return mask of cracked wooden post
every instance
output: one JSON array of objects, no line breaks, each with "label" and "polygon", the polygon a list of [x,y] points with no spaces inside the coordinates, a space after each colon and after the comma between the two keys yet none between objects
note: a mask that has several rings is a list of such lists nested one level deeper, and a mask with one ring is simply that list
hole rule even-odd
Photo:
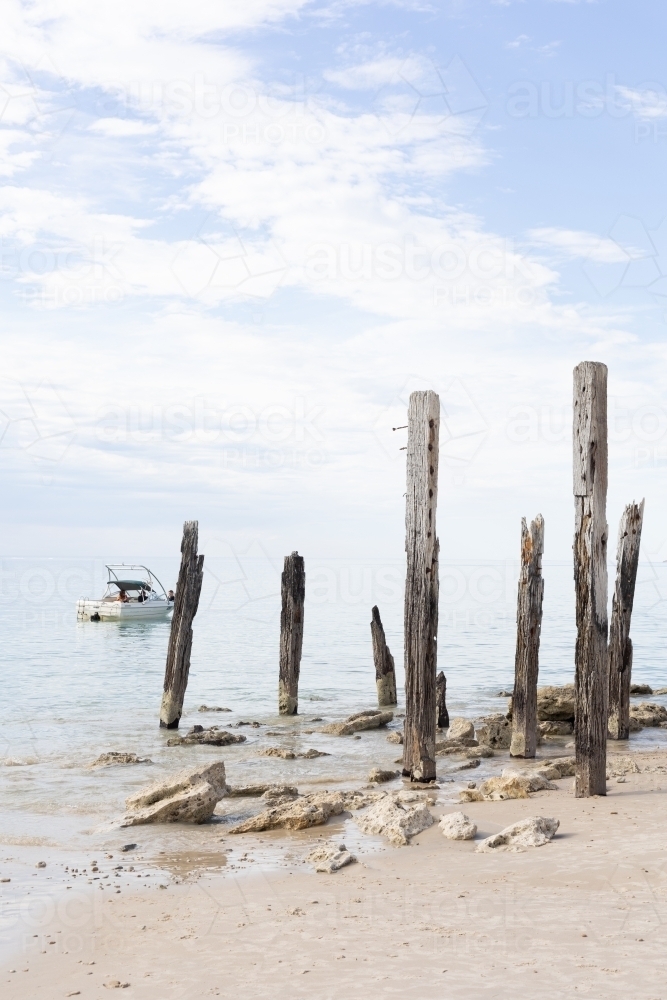
[{"label": "cracked wooden post", "polygon": [[406,712],[404,734],[403,774],[414,781],[431,782],[436,778],[435,750],[437,642],[439,581],[438,572],[439,543],[436,534],[436,520],[439,442],[440,402],[437,393],[430,391],[413,392],[410,396],[408,418],[406,518],[406,541],[407,569],[404,616],[404,645]]},{"label": "cracked wooden post", "polygon": [[203,577],[204,555],[197,555],[198,541],[198,521],[185,521],[181,548],[182,556],[174,602],[160,714],[160,728],[177,729],[181,718],[185,693],[188,681],[193,634],[192,622],[197,612]]},{"label": "cracked wooden post", "polygon": [[535,758],[537,739],[537,688],[539,665],[539,652],[544,584],[541,565],[544,543],[544,520],[539,513],[528,529],[526,519],[522,517],[521,538],[521,567],[518,588],[517,611],[517,635],[515,659],[515,678],[512,705],[512,735],[510,753],[512,757]]},{"label": "cracked wooden post", "polygon": [[574,568],[577,633],[575,655],[575,743],[576,767],[575,796],[606,795],[606,753],[608,698],[607,542],[608,530],[606,518],[607,465],[607,368],[603,363],[582,362],[574,369],[573,460],[573,489],[575,502]]},{"label": "cracked wooden post", "polygon": [[279,676],[279,713],[283,715],[296,715],[298,711],[298,688],[303,637],[305,589],[305,576],[304,559],[295,551],[284,559],[284,568],[281,580],[281,595],[282,599],[280,643]]},{"label": "cracked wooden post", "polygon": [[441,729],[445,729],[449,727],[449,716],[446,704],[446,676],[441,670],[436,677],[436,726]]},{"label": "cracked wooden post", "polygon": [[609,635],[609,683],[608,734],[612,739],[624,740],[629,738],[629,717],[631,674],[633,650],[632,642],[629,636],[643,520],[644,504],[643,499],[639,505],[632,503],[626,506],[620,521],[617,551],[617,566]]},{"label": "cracked wooden post", "polygon": [[377,697],[379,706],[393,706],[397,704],[396,680],[394,659],[387,645],[378,607],[374,606],[372,610],[372,620],[370,624],[371,630],[373,654],[376,676]]}]

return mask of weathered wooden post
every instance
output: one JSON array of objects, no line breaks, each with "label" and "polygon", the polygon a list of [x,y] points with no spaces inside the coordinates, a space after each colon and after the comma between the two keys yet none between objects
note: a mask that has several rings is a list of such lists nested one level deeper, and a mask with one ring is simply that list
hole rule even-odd
[{"label": "weathered wooden post", "polygon": [[517,635],[515,659],[515,679],[512,706],[512,734],[510,755],[514,757],[535,758],[537,739],[537,686],[539,666],[539,652],[544,584],[541,565],[544,543],[544,520],[539,513],[528,529],[526,519],[522,517],[521,538],[521,567],[518,588],[517,613]]},{"label": "weathered wooden post", "polygon": [[394,659],[387,645],[384,629],[382,624],[378,607],[374,606],[372,610],[371,633],[374,663],[375,667],[378,705],[383,706],[392,706],[397,704],[396,680]]},{"label": "weathered wooden post", "polygon": [[165,673],[164,686],[160,712],[160,727],[170,729],[178,728],[182,712],[185,693],[188,681],[193,634],[192,622],[197,612],[203,577],[204,555],[197,555],[198,541],[198,521],[185,521],[181,548],[182,556],[175,596]]},{"label": "weathered wooden post", "polygon": [[414,392],[410,395],[408,419],[406,518],[406,543],[407,565],[404,617],[404,642],[406,711],[404,737],[403,773],[414,781],[431,782],[436,778],[435,750],[437,642],[439,582],[438,569],[439,544],[436,534],[436,520],[439,444],[440,402],[437,394],[431,390]]},{"label": "weathered wooden post", "polygon": [[613,739],[624,740],[629,738],[629,707],[633,646],[629,635],[644,513],[644,500],[639,505],[632,503],[625,507],[619,527],[615,589],[613,597],[609,639],[609,679],[608,734]]},{"label": "weathered wooden post", "polygon": [[446,676],[441,670],[436,677],[436,724],[438,728],[444,729],[449,727],[449,716],[446,704]]},{"label": "weathered wooden post", "polygon": [[607,544],[606,498],[608,469],[607,452],[607,367],[602,363],[582,362],[574,370],[573,459],[573,489],[575,502],[574,568],[577,633],[575,655],[575,743],[576,765],[575,796],[606,795],[606,754],[608,693]]},{"label": "weathered wooden post", "polygon": [[281,583],[281,595],[282,599],[280,643],[279,678],[279,713],[285,715],[295,715],[298,711],[298,688],[303,638],[305,590],[305,576],[304,559],[296,551],[285,557]]}]

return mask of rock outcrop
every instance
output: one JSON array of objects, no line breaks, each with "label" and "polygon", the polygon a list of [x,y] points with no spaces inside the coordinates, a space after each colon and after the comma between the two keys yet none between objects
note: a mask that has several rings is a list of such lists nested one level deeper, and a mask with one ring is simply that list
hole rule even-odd
[{"label": "rock outcrop", "polygon": [[[538,722],[574,722],[574,684],[559,686],[545,686],[537,688],[537,716]],[[512,699],[510,698],[508,705],[508,717],[511,718],[512,710]]]},{"label": "rock outcrop", "polygon": [[237,834],[249,832],[260,832],[271,829],[299,830],[326,823],[331,816],[339,815],[344,811],[361,809],[376,799],[378,793],[348,792],[332,792],[324,791],[300,797],[295,801],[270,807],[253,817],[231,828],[230,833]]},{"label": "rock outcrop", "polygon": [[273,799],[288,796],[295,798],[298,796],[298,790],[295,786],[268,784],[260,784],[244,786],[228,787],[228,797],[262,797],[266,799]]},{"label": "rock outcrop", "polygon": [[246,736],[239,734],[233,734],[216,726],[206,729],[199,725],[194,725],[185,735],[172,737],[167,740],[167,746],[198,745],[225,746],[245,742]]},{"label": "rock outcrop", "polygon": [[509,826],[497,834],[491,836],[480,842],[477,848],[477,852],[487,852],[496,850],[509,851],[522,851],[528,848],[543,846],[551,840],[560,826],[558,819],[543,817],[529,817]]},{"label": "rock outcrop", "polygon": [[646,695],[650,696],[654,694],[654,692],[650,686],[646,684],[631,684],[630,691],[630,695],[635,696],[639,696]]},{"label": "rock outcrop", "polygon": [[667,721],[667,710],[664,706],[652,703],[643,702],[630,707],[630,720],[640,727],[656,727]]},{"label": "rock outcrop", "polygon": [[407,802],[400,794],[395,796],[387,795],[369,807],[366,811],[356,818],[356,822],[364,833],[384,835],[394,846],[404,846],[408,844],[411,837],[431,826],[435,821],[425,801]]},{"label": "rock outcrop", "polygon": [[449,728],[447,731],[447,741],[459,739],[475,739],[475,728],[473,722],[461,717],[456,717],[451,720]]},{"label": "rock outcrop", "polygon": [[386,725],[393,720],[393,711],[380,711],[375,709],[358,712],[350,716],[344,721],[329,724],[322,729],[321,733],[332,735],[352,735],[360,731],[381,727]]},{"label": "rock outcrop", "polygon": [[439,824],[439,828],[446,839],[455,840],[473,840],[477,832],[477,826],[471,821],[467,815],[460,811],[448,814],[442,817]]},{"label": "rock outcrop", "polygon": [[104,767],[116,765],[149,764],[154,763],[150,758],[140,757],[133,753],[117,752],[111,751],[102,754],[87,767],[91,768]]},{"label": "rock outcrop", "polygon": [[369,773],[368,778],[368,782],[373,783],[384,783],[395,779],[399,777],[401,772],[397,771],[384,770],[378,767],[374,767]]},{"label": "rock outcrop", "polygon": [[545,721],[538,724],[538,731],[543,736],[567,736],[572,734],[574,729],[573,722],[567,721]]},{"label": "rock outcrop", "polygon": [[396,731],[392,732],[386,737],[387,741],[393,744],[397,744],[402,745],[404,740],[403,739],[403,733]]},{"label": "rock outcrop", "polygon": [[496,776],[485,780],[475,789],[464,789],[459,793],[461,801],[505,800],[510,799],[527,798],[529,793],[541,790],[555,790],[558,786],[537,771],[522,772],[506,769],[501,776]]},{"label": "rock outcrop", "polygon": [[210,819],[218,802],[227,794],[224,762],[217,761],[207,766],[184,770],[163,781],[154,784],[130,796],[126,801],[127,812],[121,823],[122,827],[154,823],[185,822],[199,824]]},{"label": "rock outcrop", "polygon": [[337,846],[323,846],[316,849],[307,856],[306,860],[314,866],[316,871],[330,874],[335,872],[349,864],[357,862],[357,858],[347,850],[345,844],[341,844]]},{"label": "rock outcrop", "polygon": [[215,712],[231,712],[232,710],[228,708],[224,707],[216,706],[208,706],[204,704],[198,707],[198,712],[202,713]]},{"label": "rock outcrop", "polygon": [[480,744],[496,749],[501,750],[509,749],[511,744],[512,730],[512,726],[510,720],[504,714],[496,714],[482,719],[482,725],[477,728],[476,733],[476,737]]}]

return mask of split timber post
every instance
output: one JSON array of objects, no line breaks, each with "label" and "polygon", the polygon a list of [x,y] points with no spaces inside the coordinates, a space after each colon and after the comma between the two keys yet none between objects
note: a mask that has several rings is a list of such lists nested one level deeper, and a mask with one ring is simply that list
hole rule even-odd
[{"label": "split timber post", "polygon": [[404,641],[406,710],[404,736],[403,774],[414,781],[431,782],[436,778],[435,750],[437,642],[439,581],[438,570],[439,543],[436,534],[436,520],[439,444],[440,402],[438,394],[430,390],[414,392],[410,395],[408,418],[406,516],[406,543],[407,565],[404,617]]},{"label": "split timber post", "polygon": [[608,468],[607,453],[607,367],[602,363],[582,362],[574,369],[573,418],[573,489],[575,502],[574,568],[577,633],[575,655],[575,744],[576,766],[575,797],[606,795],[606,750],[608,703],[607,539],[606,502]]},{"label": "split timber post", "polygon": [[305,589],[305,576],[304,559],[295,551],[284,559],[284,569],[281,580],[281,596],[282,600],[280,642],[279,677],[279,713],[283,715],[296,715],[298,711],[298,688],[303,637]]},{"label": "split timber post", "polygon": [[640,546],[644,508],[644,500],[639,505],[632,503],[625,507],[619,527],[615,589],[613,597],[609,639],[609,681],[608,734],[613,739],[624,740],[629,738],[629,707],[633,646],[629,635]]},{"label": "split timber post", "polygon": [[394,659],[387,645],[378,607],[374,605],[372,612],[371,631],[373,654],[376,676],[377,697],[379,706],[393,706],[397,704],[396,680]]},{"label": "split timber post", "polygon": [[192,622],[197,612],[203,577],[204,555],[197,555],[198,541],[198,521],[185,521],[181,548],[182,556],[175,596],[165,673],[164,687],[160,713],[160,728],[177,729],[181,718],[185,693],[188,681],[193,634]]},{"label": "split timber post", "polygon": [[446,676],[442,670],[436,675],[436,726],[441,729],[449,728],[449,716],[446,704]]},{"label": "split timber post", "polygon": [[539,653],[544,585],[541,566],[544,544],[544,520],[539,513],[528,529],[526,519],[522,517],[521,538],[521,567],[518,588],[517,611],[517,635],[515,661],[515,678],[512,705],[512,735],[510,753],[512,757],[534,758],[536,753],[537,735],[537,686],[539,666]]}]

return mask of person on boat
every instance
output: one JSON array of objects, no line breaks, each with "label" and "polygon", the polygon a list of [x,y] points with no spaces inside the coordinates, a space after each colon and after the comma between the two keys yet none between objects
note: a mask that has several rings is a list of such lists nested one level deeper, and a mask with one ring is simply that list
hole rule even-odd
[{"label": "person on boat", "polygon": [[144,603],[147,599],[147,595],[144,589],[142,588],[139,593],[138,599],[137,599],[139,603]]},{"label": "person on boat", "polygon": [[124,589],[120,589],[118,596],[116,598],[117,601],[125,603],[130,602]]},{"label": "person on boat", "polygon": [[168,598],[168,602],[174,602],[175,598],[174,591],[170,589],[167,596]]}]

